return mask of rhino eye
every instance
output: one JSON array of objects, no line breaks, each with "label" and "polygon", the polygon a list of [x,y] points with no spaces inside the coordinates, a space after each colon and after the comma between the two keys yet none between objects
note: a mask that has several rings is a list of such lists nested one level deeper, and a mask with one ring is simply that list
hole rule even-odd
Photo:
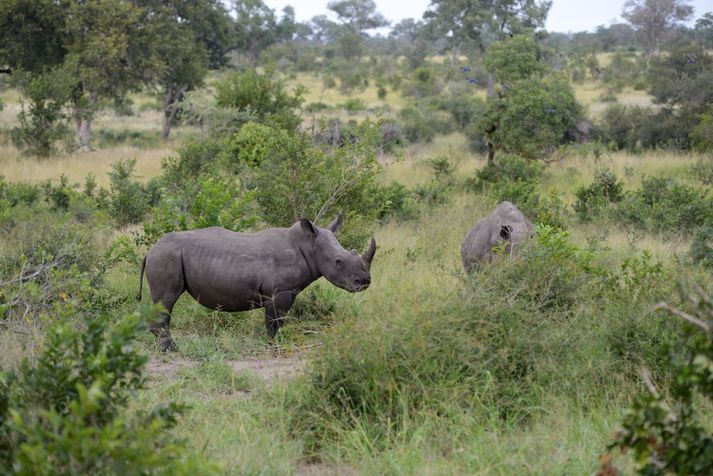
[{"label": "rhino eye", "polygon": [[335,262],[337,266],[341,266],[342,264],[342,260],[339,258],[338,257],[335,261]]}]

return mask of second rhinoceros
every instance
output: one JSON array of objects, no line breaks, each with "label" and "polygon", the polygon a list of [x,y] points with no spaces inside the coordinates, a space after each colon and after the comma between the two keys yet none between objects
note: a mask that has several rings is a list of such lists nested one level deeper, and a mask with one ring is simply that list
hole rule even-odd
[{"label": "second rhinoceros", "polygon": [[466,235],[461,245],[461,254],[463,265],[466,271],[470,271],[477,261],[492,259],[492,250],[502,242],[506,242],[506,250],[509,252],[533,234],[534,227],[515,205],[508,201],[502,201],[491,214],[475,224]]},{"label": "second rhinoceros", "polygon": [[346,251],[333,235],[342,225],[342,213],[327,228],[320,228],[307,219],[300,220],[288,228],[270,228],[258,233],[239,233],[217,227],[170,233],[161,238],[150,250],[142,262],[140,276],[139,301],[145,271],[153,302],[162,304],[166,310],[159,322],[151,324],[151,330],[158,338],[160,350],[173,350],[175,346],[168,331],[173,306],[183,292],[187,292],[202,305],[208,308],[229,312],[264,308],[267,333],[274,337],[298,294],[312,282],[323,276],[333,284],[350,292],[364,291],[371,283],[370,267],[376,250],[376,244],[373,238],[367,251],[361,256],[355,251]]}]

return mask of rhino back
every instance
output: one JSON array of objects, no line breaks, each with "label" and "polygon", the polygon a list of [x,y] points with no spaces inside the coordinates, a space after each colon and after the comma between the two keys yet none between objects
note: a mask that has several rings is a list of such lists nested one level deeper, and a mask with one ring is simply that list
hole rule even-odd
[{"label": "rhino back", "polygon": [[495,225],[493,219],[489,216],[476,223],[469,231],[466,235],[461,245],[461,257],[465,268],[470,268],[474,262],[486,256],[490,253],[492,248],[498,241],[493,238]]},{"label": "rhino back", "polygon": [[[259,306],[263,298],[277,291],[291,288],[306,272],[300,260],[299,252],[291,242],[287,229],[276,228],[253,234],[233,232],[222,228],[215,227],[205,229],[171,233],[163,238],[152,250],[171,249],[171,256],[176,256],[179,249],[186,291],[202,304],[212,308],[219,307],[224,310],[244,310]],[[151,266],[151,254],[147,265]]]}]

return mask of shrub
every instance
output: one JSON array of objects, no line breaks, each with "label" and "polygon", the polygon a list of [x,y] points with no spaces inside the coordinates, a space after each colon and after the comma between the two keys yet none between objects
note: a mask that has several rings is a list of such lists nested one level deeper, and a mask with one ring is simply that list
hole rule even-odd
[{"label": "shrub", "polygon": [[642,373],[649,392],[637,399],[624,418],[622,427],[611,446],[631,451],[636,462],[636,469],[639,474],[653,475],[676,474],[710,474],[713,470],[713,436],[710,429],[701,423],[699,409],[710,403],[713,396],[713,374],[710,363],[713,358],[713,343],[710,326],[713,321],[713,306],[710,299],[701,288],[690,291],[681,289],[681,298],[687,310],[680,310],[663,303],[657,307],[686,321],[691,337],[686,346],[673,348],[667,364],[676,377],[667,392],[659,390],[648,371]]},{"label": "shrub", "polygon": [[701,115],[698,123],[692,131],[693,140],[696,148],[702,151],[708,151],[713,152],[713,106],[707,111]]},{"label": "shrub", "polygon": [[184,181],[181,189],[166,188],[159,204],[151,210],[150,218],[143,223],[142,234],[136,237],[138,243],[152,245],[163,235],[170,232],[218,226],[234,231],[244,231],[250,229],[257,221],[256,212],[254,208],[254,194],[246,190],[238,179],[233,177],[224,178],[216,175],[205,174],[194,179]]},{"label": "shrub", "polygon": [[144,385],[140,375],[147,358],[138,354],[132,345],[136,335],[147,328],[146,319],[157,319],[157,312],[149,312],[145,307],[142,313],[135,313],[119,322],[114,329],[110,329],[108,316],[87,320],[82,329],[62,321],[48,329],[42,354],[33,362],[25,360],[17,373],[0,373],[0,465],[11,474],[147,474],[213,472],[214,468],[207,466],[168,432],[184,408],[174,403],[134,414],[127,412],[126,407],[132,395]]},{"label": "shrub", "polygon": [[294,129],[299,126],[301,119],[294,111],[301,107],[303,100],[304,88],[300,87],[296,88],[290,93],[286,91],[285,82],[274,78],[273,72],[269,70],[263,74],[251,69],[244,72],[237,72],[225,80],[219,81],[216,85],[216,104],[222,108],[231,108],[253,114],[262,122],[268,119],[286,129]]},{"label": "shrub", "polygon": [[692,243],[691,242],[689,253],[694,262],[699,263],[710,268],[713,268],[713,227],[710,226],[699,229],[695,234]]},{"label": "shrub", "polygon": [[270,141],[273,135],[283,133],[280,129],[272,128],[268,126],[251,122],[248,122],[240,128],[240,130],[228,140],[224,153],[235,172],[240,171],[240,165],[243,164],[253,168],[259,166],[263,160]]},{"label": "shrub", "polygon": [[55,142],[63,137],[67,130],[64,122],[66,118],[63,108],[67,98],[67,83],[60,74],[52,73],[34,75],[27,83],[23,89],[23,94],[30,100],[27,109],[23,103],[18,118],[19,125],[11,130],[10,137],[17,148],[28,154],[47,158],[55,149]]},{"label": "shrub", "polygon": [[367,120],[355,127],[353,140],[346,141],[342,147],[325,146],[315,147],[311,136],[302,132],[292,132],[288,134],[276,135],[270,143],[264,160],[250,181],[250,188],[254,190],[256,199],[260,207],[262,220],[273,226],[290,226],[300,218],[309,218],[318,222],[329,219],[342,210],[347,216],[342,234],[346,238],[345,247],[356,247],[371,231],[374,221],[385,204],[373,202],[379,194],[372,194],[378,170],[376,155],[380,141],[379,125]]},{"label": "shrub", "polygon": [[355,113],[366,109],[366,105],[361,98],[351,98],[341,105],[341,107],[350,113]]},{"label": "shrub", "polygon": [[627,195],[617,208],[613,210],[615,216],[625,222],[650,231],[692,230],[700,226],[713,223],[713,199],[705,190],[701,190],[679,183],[673,178],[644,177],[639,189]]},{"label": "shrub", "polygon": [[494,160],[487,163],[486,166],[476,172],[475,177],[470,183],[475,190],[482,190],[492,184],[503,182],[525,182],[536,183],[543,173],[543,167],[541,163],[524,159],[515,155],[499,154]]},{"label": "shrub", "polygon": [[597,170],[593,183],[587,187],[581,187],[574,192],[577,200],[574,206],[574,210],[583,221],[587,221],[600,214],[603,209],[610,203],[617,203],[622,201],[624,197],[623,188],[623,183],[617,180],[615,173],[606,168]]},{"label": "shrub", "polygon": [[713,154],[701,157],[693,167],[692,170],[693,174],[699,181],[705,185],[713,185]]},{"label": "shrub", "polygon": [[404,94],[419,99],[435,96],[441,91],[442,87],[437,79],[437,74],[433,68],[429,66],[421,66],[413,70],[411,80],[404,86],[403,90]]},{"label": "shrub", "polygon": [[438,133],[446,132],[449,128],[448,121],[442,117],[435,111],[428,110],[422,106],[417,107],[411,106],[407,106],[399,111],[399,121],[401,133],[406,140],[411,143],[421,142],[426,143],[431,142]]},{"label": "shrub", "polygon": [[112,165],[112,169],[109,173],[111,185],[111,197],[110,212],[112,216],[120,226],[138,223],[142,221],[149,207],[149,199],[143,186],[135,179],[134,170],[136,163],[136,159],[129,159],[124,161],[120,161]]}]

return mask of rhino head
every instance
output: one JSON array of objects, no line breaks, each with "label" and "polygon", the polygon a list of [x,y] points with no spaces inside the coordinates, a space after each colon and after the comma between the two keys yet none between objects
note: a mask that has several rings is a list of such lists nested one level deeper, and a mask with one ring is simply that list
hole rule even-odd
[{"label": "rhino head", "polygon": [[314,253],[316,270],[331,283],[350,292],[358,292],[366,290],[369,286],[371,281],[370,268],[376,249],[376,243],[373,237],[368,249],[363,255],[359,255],[356,250],[347,251],[343,248],[334,235],[339,229],[344,221],[342,212],[325,228],[319,228],[307,219],[300,220],[300,225],[303,231],[314,238]]}]

